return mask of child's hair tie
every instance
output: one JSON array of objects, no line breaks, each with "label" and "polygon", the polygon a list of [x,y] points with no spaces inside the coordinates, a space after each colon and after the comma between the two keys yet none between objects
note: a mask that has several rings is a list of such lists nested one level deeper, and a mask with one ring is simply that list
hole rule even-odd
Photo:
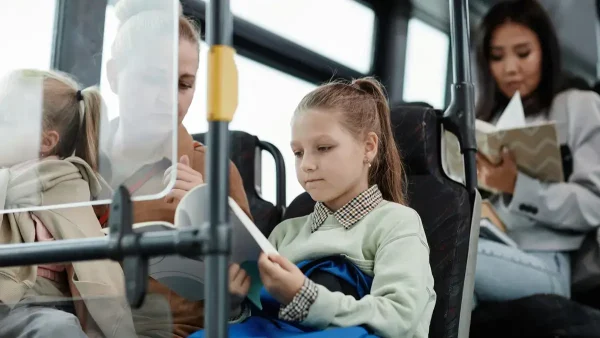
[{"label": "child's hair tie", "polygon": [[85,105],[84,98],[83,94],[81,90],[77,90],[76,95],[79,105],[80,129],[83,125],[85,118]]},{"label": "child's hair tie", "polygon": [[77,90],[76,95],[77,100],[79,101],[83,101],[84,98],[83,97],[82,91],[81,90]]}]

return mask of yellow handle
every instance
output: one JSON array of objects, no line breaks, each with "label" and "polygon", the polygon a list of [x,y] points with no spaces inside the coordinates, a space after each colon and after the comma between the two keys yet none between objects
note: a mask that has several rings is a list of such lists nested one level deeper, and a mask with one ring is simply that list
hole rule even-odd
[{"label": "yellow handle", "polygon": [[238,104],[238,77],[237,70],[234,59],[235,51],[232,47],[223,45],[214,45],[210,47],[208,54],[208,90],[207,99],[208,121],[224,121],[231,122]]}]

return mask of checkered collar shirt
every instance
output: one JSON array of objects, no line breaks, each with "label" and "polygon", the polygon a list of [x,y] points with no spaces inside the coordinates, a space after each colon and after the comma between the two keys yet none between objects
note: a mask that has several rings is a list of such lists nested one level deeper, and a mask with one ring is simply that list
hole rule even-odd
[{"label": "checkered collar shirt", "polygon": [[374,185],[354,198],[340,209],[334,212],[327,207],[321,202],[317,202],[312,215],[311,232],[316,232],[325,221],[329,215],[333,215],[337,220],[345,229],[349,229],[378,206],[383,199],[382,194],[377,185]]}]

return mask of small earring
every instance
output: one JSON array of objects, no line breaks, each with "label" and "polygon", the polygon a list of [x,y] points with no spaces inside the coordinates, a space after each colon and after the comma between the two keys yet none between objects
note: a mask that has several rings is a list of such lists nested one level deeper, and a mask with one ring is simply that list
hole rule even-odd
[{"label": "small earring", "polygon": [[369,161],[368,166],[370,169],[372,166],[372,165]]}]

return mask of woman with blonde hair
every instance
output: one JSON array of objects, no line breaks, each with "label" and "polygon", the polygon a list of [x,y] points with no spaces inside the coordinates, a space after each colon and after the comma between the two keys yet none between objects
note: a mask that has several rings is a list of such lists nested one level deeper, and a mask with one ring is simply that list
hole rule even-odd
[{"label": "woman with blonde hair", "polygon": [[[151,95],[157,95],[153,88],[142,83],[149,78],[157,80],[173,62],[169,48],[178,48],[178,89],[176,103],[178,116],[177,131],[177,149],[176,184],[164,199],[138,202],[134,203],[134,222],[164,221],[173,223],[176,208],[181,198],[193,187],[203,183],[205,178],[206,147],[194,141],[182,122],[191,106],[196,88],[197,72],[199,65],[200,32],[191,20],[181,15],[177,18],[178,40],[174,45],[171,35],[173,16],[169,14],[173,5],[172,1],[156,0],[121,0],[114,8],[121,23],[112,50],[112,56],[107,67],[109,82],[121,100],[134,99],[122,104],[118,121],[113,121],[113,132],[125,135],[109,138],[115,141],[122,140],[119,146],[126,151],[130,146],[137,151],[132,152],[134,157],[141,151],[145,155],[141,159],[147,163],[158,163],[171,149],[165,150],[163,144],[169,143],[169,127],[172,116],[168,110],[161,111],[160,107],[168,107],[173,102],[166,93],[159,93],[159,105],[152,101],[140,107],[144,103],[138,98],[145,97],[155,99]],[[186,337],[204,326],[204,302],[185,299],[151,277],[149,283],[149,293],[159,295],[169,302],[172,319],[172,332],[152,332],[163,337]],[[163,167],[158,174],[150,178],[131,171],[122,176],[129,176],[130,190],[134,194],[149,191],[157,192],[157,184],[163,187],[163,172],[168,167]],[[230,168],[230,195],[251,218],[249,206],[240,174],[232,162]],[[125,134],[137,130],[141,120],[146,120],[148,115],[156,119],[151,131],[143,131],[145,143],[139,144],[138,139]],[[98,213],[104,223],[109,217],[104,210]],[[138,332],[150,330],[151,325],[143,328],[137,322]],[[172,80],[168,75],[161,79],[165,84]],[[115,171],[119,171],[119,163],[111,163]],[[139,318],[146,316],[142,308],[142,314],[136,313]]]}]

